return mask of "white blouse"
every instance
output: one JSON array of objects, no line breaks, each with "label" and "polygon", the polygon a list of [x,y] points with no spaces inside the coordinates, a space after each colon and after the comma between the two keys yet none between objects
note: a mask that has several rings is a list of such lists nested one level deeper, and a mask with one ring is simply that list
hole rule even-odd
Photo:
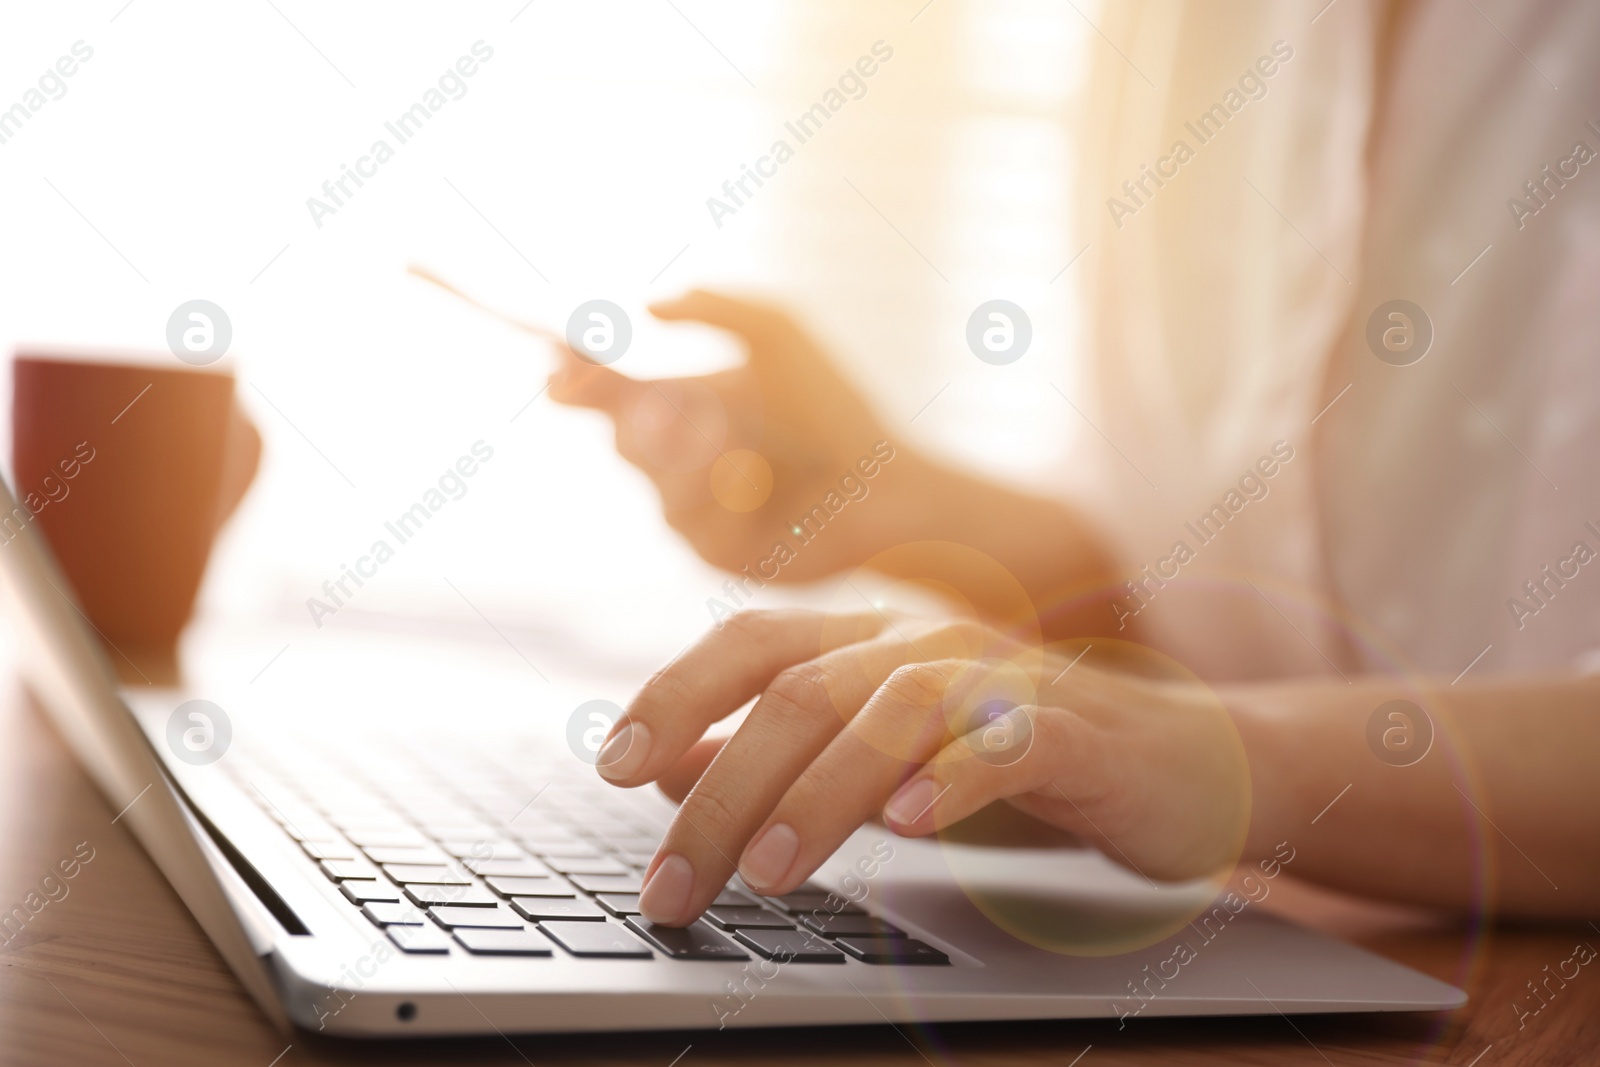
[{"label": "white blouse", "polygon": [[1138,0],[1107,5],[1088,108],[1083,210],[1092,243],[1084,276],[1093,326],[1082,408],[1101,435],[1088,435],[1077,491],[1120,549],[1133,582],[1112,592],[1119,617],[1136,616],[1154,642],[1213,679],[1419,671],[1445,677],[1600,665],[1600,358],[1600,5],[1582,0],[1432,0],[1399,6],[1368,0],[1302,3]]}]

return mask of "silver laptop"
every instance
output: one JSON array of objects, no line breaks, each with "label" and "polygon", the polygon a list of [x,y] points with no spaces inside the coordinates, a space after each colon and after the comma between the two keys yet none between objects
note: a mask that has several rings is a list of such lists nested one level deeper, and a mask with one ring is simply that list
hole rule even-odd
[{"label": "silver laptop", "polygon": [[405,683],[415,657],[396,656],[387,670],[347,669],[343,696],[250,687],[253,695],[120,689],[39,534],[1,482],[0,586],[30,691],[256,1000],[277,1022],[349,1037],[1083,1018],[1441,1010],[1462,1005],[1466,994],[1420,973],[1271,917],[1259,904],[1294,858],[1293,841],[1226,894],[1213,884],[1154,886],[1086,849],[1010,850],[900,839],[869,826],[852,837],[808,885],[780,900],[730,887],[704,919],[684,931],[652,927],[636,914],[639,877],[672,811],[654,791],[607,787],[561,738],[568,703],[503,717],[486,734],[472,709],[495,701],[472,690],[468,670],[455,697]]}]

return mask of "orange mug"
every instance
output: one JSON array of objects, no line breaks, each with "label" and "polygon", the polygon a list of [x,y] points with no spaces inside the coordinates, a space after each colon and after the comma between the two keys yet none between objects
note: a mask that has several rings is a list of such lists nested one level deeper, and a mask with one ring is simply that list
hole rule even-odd
[{"label": "orange mug", "polygon": [[131,680],[175,682],[177,641],[190,617],[215,535],[241,500],[259,464],[261,439],[235,402],[233,376],[225,371],[99,360],[74,354],[16,352],[13,365],[13,490],[20,507],[0,519],[0,550],[26,524],[35,524],[50,545],[85,615],[109,646],[112,661]]}]

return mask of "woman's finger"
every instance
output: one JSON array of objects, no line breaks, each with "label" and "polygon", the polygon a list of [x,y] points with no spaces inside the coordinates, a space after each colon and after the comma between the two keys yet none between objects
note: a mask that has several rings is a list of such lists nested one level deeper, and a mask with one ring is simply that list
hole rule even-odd
[{"label": "woman's finger", "polygon": [[727,742],[727,737],[704,738],[697,742],[672,766],[658,777],[656,785],[673,802],[681,804],[686,797]]},{"label": "woman's finger", "polygon": [[597,409],[616,417],[635,402],[645,384],[583,358],[564,344],[554,344],[558,360],[558,368],[549,376],[548,387],[550,398],[557,403]]},{"label": "woman's finger", "polygon": [[883,617],[875,613],[843,617],[808,611],[742,611],[702,638],[648,680],[611,731],[597,758],[597,771],[615,784],[632,787],[649,782],[677,763],[712,723],[728,716],[766,689],[783,669],[807,661],[840,646],[876,636],[884,627]]},{"label": "woman's finger", "polygon": [[905,836],[922,836],[957,823],[995,801],[1039,792],[1047,802],[1060,802],[1051,821],[1067,829],[1088,832],[1093,829],[1083,808],[1100,804],[1110,790],[1116,770],[1102,733],[1070,710],[1023,705],[1017,707],[947,744],[924,768],[893,793],[882,809],[887,826]]},{"label": "woman's finger", "polygon": [[640,906],[650,920],[675,925],[691,921],[714,899],[734,870],[734,860],[787,791],[896,670],[923,657],[919,649],[957,650],[955,627],[918,635],[915,647],[890,629],[869,640],[839,648],[779,674],[685,799],[646,873]]},{"label": "woman's finger", "polygon": [[694,321],[724,329],[742,336],[747,340],[751,358],[759,360],[800,348],[803,344],[802,332],[788,314],[772,306],[723,294],[701,290],[692,290],[677,298],[652,304],[649,309],[653,315],[664,321]]},{"label": "woman's finger", "polygon": [[939,751],[951,735],[946,710],[989,672],[987,665],[965,660],[935,660],[897,668],[871,696],[863,709],[789,788],[742,853],[738,868],[743,881],[761,893],[775,895],[791,891],[827,859],[852,832],[875,815],[908,774]]}]

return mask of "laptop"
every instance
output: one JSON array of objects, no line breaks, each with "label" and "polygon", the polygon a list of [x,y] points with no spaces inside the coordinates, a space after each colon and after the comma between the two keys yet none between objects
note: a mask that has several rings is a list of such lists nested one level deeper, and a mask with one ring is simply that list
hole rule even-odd
[{"label": "laptop", "polygon": [[[481,672],[444,651],[424,656],[380,642],[376,668],[341,657],[326,686],[299,685],[294,673],[229,694],[118,686],[96,637],[39,535],[1,481],[0,599],[20,645],[18,661],[31,694],[257,1002],[277,1023],[346,1037],[640,1030],[998,1020],[1227,1015],[1446,1010],[1465,1003],[1463,991],[1375,955],[1282,921],[1259,906],[1273,879],[1293,866],[1293,841],[1226,893],[1213,883],[1159,887],[1083,848],[1012,850],[897,838],[878,827],[859,830],[806,886],[781,899],[762,898],[734,882],[703,919],[684,931],[654,927],[637,915],[638,880],[673,810],[653,789],[626,791],[608,786],[563,738],[569,703],[552,688],[505,698],[482,688]],[[411,680],[421,662],[457,682],[442,690]]]}]

